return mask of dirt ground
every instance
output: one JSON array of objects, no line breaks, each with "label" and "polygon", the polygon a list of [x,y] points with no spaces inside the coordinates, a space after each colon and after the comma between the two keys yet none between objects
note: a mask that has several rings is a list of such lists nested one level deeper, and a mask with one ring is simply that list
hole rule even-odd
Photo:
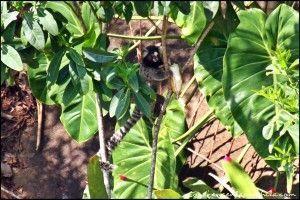
[{"label": "dirt ground", "polygon": [[[23,81],[20,87],[9,88],[1,87],[1,110],[21,120],[17,121],[10,120],[1,117],[1,185],[23,198],[81,198],[83,190],[86,184],[86,169],[88,158],[96,152],[98,148],[97,135],[91,140],[83,144],[79,144],[73,140],[64,129],[59,119],[60,109],[54,106],[44,106],[44,127],[42,139],[41,150],[35,152],[36,134],[36,106],[35,101],[26,85]],[[220,160],[228,153],[233,159],[237,159],[243,148],[248,142],[246,137],[242,136],[232,141],[230,135],[217,119],[202,128],[195,139],[194,138],[189,147],[198,153],[209,158],[213,165],[195,154],[190,155],[187,163],[182,170],[180,176],[181,180],[187,177],[198,177],[213,187],[218,187],[218,183],[207,174],[213,173],[223,177],[224,173],[215,166],[221,166]],[[274,173],[256,153],[251,146],[241,161],[241,163],[259,187],[264,190],[269,190],[274,184]],[[195,115],[195,122],[209,110],[206,101],[198,90],[186,107],[187,122],[189,126],[194,120]],[[190,56],[191,50],[183,40],[170,40],[168,44],[168,52],[171,60],[183,66]],[[124,21],[118,20],[110,29],[110,33],[129,34],[139,34],[139,22],[132,22],[132,32]],[[124,45],[129,44],[129,41],[111,38],[110,49]],[[183,74],[185,85],[193,75],[192,65]],[[2,163],[7,164],[12,171],[9,177],[4,177],[2,171]],[[293,187],[293,194],[299,197],[299,171]],[[279,183],[279,192],[285,192],[285,180],[282,176]],[[147,22],[142,22],[142,35],[148,30],[151,24]],[[173,25],[168,29],[169,34],[178,34],[178,29]],[[136,60],[135,51],[129,56],[131,60]],[[1,198],[9,197],[1,192]],[[154,44],[152,42],[146,42],[142,45]],[[21,76],[19,81],[25,80]],[[191,92],[191,88],[187,93]]]}]

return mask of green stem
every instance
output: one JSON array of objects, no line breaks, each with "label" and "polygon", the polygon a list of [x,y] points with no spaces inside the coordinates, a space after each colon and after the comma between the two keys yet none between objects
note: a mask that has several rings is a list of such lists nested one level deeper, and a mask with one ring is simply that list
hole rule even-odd
[{"label": "green stem", "polygon": [[[116,34],[110,33],[108,33],[107,36],[110,37],[120,38],[124,39],[135,40],[159,40],[163,37],[161,36],[146,36],[148,37],[142,36],[129,36]],[[168,39],[180,39],[180,36],[176,35],[169,35],[165,37]]]},{"label": "green stem", "polygon": [[212,110],[208,112],[200,119],[200,120],[185,133],[174,140],[171,142],[174,143],[183,139],[189,136],[190,135],[192,135],[196,133],[199,129],[200,128],[208,121],[211,120],[209,119],[213,116],[213,112]]},{"label": "green stem", "polygon": [[199,129],[203,127],[204,123],[205,124],[213,118],[213,111],[210,111],[204,116],[192,127],[184,134],[180,137],[174,140],[173,143],[183,138],[185,138],[185,139],[175,152],[175,156],[177,156],[184,148],[190,140],[191,139],[192,139],[199,130]]}]

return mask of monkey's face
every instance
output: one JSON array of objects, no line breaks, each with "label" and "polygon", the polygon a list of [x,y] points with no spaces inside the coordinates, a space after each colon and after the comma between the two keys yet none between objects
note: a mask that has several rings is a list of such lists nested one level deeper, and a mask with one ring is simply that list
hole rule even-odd
[{"label": "monkey's face", "polygon": [[159,48],[155,46],[147,46],[143,51],[143,55],[142,53],[143,59],[143,63],[146,67],[157,68],[163,64],[162,57],[161,58],[160,48]]}]

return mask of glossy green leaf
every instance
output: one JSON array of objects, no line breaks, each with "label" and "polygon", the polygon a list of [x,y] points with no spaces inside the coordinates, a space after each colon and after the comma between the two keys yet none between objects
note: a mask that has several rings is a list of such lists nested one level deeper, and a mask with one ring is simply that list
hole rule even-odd
[{"label": "glossy green leaf", "polygon": [[[169,133],[170,133],[170,138],[173,140],[177,138],[181,135],[187,130],[187,126],[185,118],[184,105],[179,102],[175,97],[175,95],[174,94],[171,98],[169,103],[166,109],[166,113],[167,113],[163,118],[160,131],[164,131],[164,130]],[[176,124],[176,126],[173,125]]]},{"label": "glossy green leaf", "polygon": [[119,101],[117,106],[115,116],[116,114],[117,120],[118,120],[122,118],[126,113],[128,110],[130,103],[130,96],[131,94],[129,89],[127,89],[126,93],[122,93],[125,95],[122,95]]},{"label": "glossy green leaf", "polygon": [[12,69],[16,70],[17,71],[21,71],[23,70],[23,66],[21,58],[18,52],[12,47],[10,45],[2,44],[1,47],[1,62]]},{"label": "glossy green leaf", "polygon": [[17,15],[20,14],[16,11],[12,11],[14,12],[2,13],[1,11],[1,26],[3,22],[4,28],[5,30],[6,28],[9,24],[17,19]]},{"label": "glossy green leaf", "polygon": [[88,31],[92,28],[96,21],[94,14],[93,14],[89,4],[88,2],[83,2],[81,11],[82,15],[82,18],[84,23],[87,28],[87,32]]},{"label": "glossy green leaf", "polygon": [[84,33],[80,21],[76,15],[71,7],[67,2],[57,1],[47,1],[46,6],[46,8],[49,8],[56,12],[58,12],[66,18],[68,22],[66,26],[67,29],[75,38],[83,36]]},{"label": "glossy green leaf", "polygon": [[1,35],[6,43],[11,43],[14,38],[15,34],[16,25],[16,21],[15,21],[11,23],[6,27],[6,29],[2,31]]},{"label": "glossy green leaf", "polygon": [[181,195],[175,191],[171,189],[164,189],[160,190],[154,190],[154,192],[155,196],[159,199],[180,199],[181,197]]},{"label": "glossy green leaf", "polygon": [[51,85],[55,83],[58,77],[59,73],[59,71],[62,59],[65,54],[65,50],[60,50],[59,52],[55,53],[51,61],[47,70],[47,82]]},{"label": "glossy green leaf", "polygon": [[72,60],[70,60],[69,69],[72,80],[72,82],[74,86],[78,91],[81,94],[87,94],[91,89],[92,80],[87,73],[86,69],[82,66],[77,64]]},{"label": "glossy green leaf", "polygon": [[127,2],[124,7],[123,12],[123,14],[127,23],[129,23],[130,19],[131,20],[133,13],[133,6],[131,2]]},{"label": "glossy green leaf", "polygon": [[32,13],[25,13],[24,15],[24,19],[22,23],[23,32],[28,42],[37,49],[39,50],[43,49],[45,45],[45,41],[44,34],[40,26],[37,22],[37,21],[33,19]]},{"label": "glossy green leaf", "polygon": [[128,81],[129,85],[133,91],[137,93],[139,90],[139,84],[138,77],[136,73],[131,73],[129,76]]},{"label": "glossy green leaf", "polygon": [[[113,173],[114,181],[114,185],[113,194],[115,198],[145,198],[147,195],[147,187],[149,178],[152,149],[150,142],[151,129],[146,124],[144,120],[140,119],[136,124],[127,134],[113,153],[113,158],[114,164],[118,166]],[[174,149],[170,141],[169,133],[163,132],[159,134],[156,164],[156,171],[154,181],[154,188],[159,189],[169,188],[175,190],[177,189],[177,175],[175,170],[176,168],[176,162],[174,154]],[[127,181],[122,181],[118,178],[121,175],[125,176],[141,183]]]},{"label": "glossy green leaf", "polygon": [[184,186],[195,192],[195,191],[200,193],[202,195],[202,199],[204,196],[210,199],[217,199],[221,198],[223,199],[227,199],[229,198],[225,195],[215,190],[210,187],[204,182],[203,181],[193,177],[191,177],[189,178],[184,180],[183,183]]},{"label": "glossy green leaf", "polygon": [[135,10],[136,10],[137,14],[143,17],[145,17],[149,16],[149,14],[153,6],[153,1],[135,1],[133,2],[134,6]]},{"label": "glossy green leaf", "polygon": [[124,88],[123,88],[117,92],[113,97],[111,101],[109,109],[109,113],[110,117],[111,117],[115,116],[117,108],[118,105],[120,101],[122,96],[124,96]]},{"label": "glossy green leaf", "polygon": [[176,21],[175,21],[178,26],[182,28],[181,30],[182,34],[181,37],[187,41],[190,45],[194,45],[195,44],[202,33],[206,25],[206,18],[203,6],[203,3],[199,1],[194,1],[196,2],[191,3],[191,12],[187,15],[185,15],[180,12],[178,13]]},{"label": "glossy green leaf", "polygon": [[[233,116],[247,135],[249,141],[261,157],[265,158],[270,155],[268,148],[270,142],[263,137],[262,132],[263,127],[275,116],[275,108],[273,103],[266,98],[255,93],[264,86],[268,86],[273,85],[273,79],[272,75],[266,76],[266,68],[271,65],[275,58],[274,54],[279,48],[282,50],[288,50],[291,52],[290,63],[299,58],[299,13],[286,5],[282,4],[273,11],[268,18],[263,11],[257,9],[253,9],[246,11],[240,11],[238,14],[240,23],[235,32],[231,34],[228,44],[224,59],[224,64],[223,85],[225,98],[230,106]],[[271,167],[276,168],[278,162],[267,161]]]},{"label": "glossy green leaf", "polygon": [[103,63],[109,62],[115,60],[117,56],[115,54],[107,52],[103,50],[99,49],[85,48],[83,51],[83,55],[88,59],[94,62]]},{"label": "glossy green leaf", "polygon": [[89,159],[89,162],[87,168],[87,174],[88,186],[89,192],[91,199],[106,199],[108,198],[105,187],[104,183],[103,174],[101,170],[101,168],[99,158],[96,154]]},{"label": "glossy green leaf", "polygon": [[134,94],[135,102],[137,106],[143,114],[149,118],[151,118],[152,114],[151,111],[151,107],[150,105],[143,96],[139,93],[132,93]]},{"label": "glossy green leaf", "polygon": [[71,103],[66,106],[62,105],[62,113],[60,119],[64,127],[69,134],[74,139],[78,142],[84,142],[88,140],[94,136],[98,129],[96,112],[95,92],[91,91],[85,95],[77,95],[75,99],[73,99]]},{"label": "glossy green leaf", "polygon": [[227,104],[225,99],[222,85],[223,63],[223,59],[227,45],[227,42],[224,36],[215,32],[211,32],[205,39],[201,48],[199,48],[194,57],[194,71],[196,79],[199,85],[199,88],[206,97],[207,102],[210,108],[214,110],[214,113],[229,132],[235,137],[241,134],[242,130],[232,116],[230,108]]},{"label": "glossy green leaf", "polygon": [[72,101],[77,95],[79,93],[74,86],[72,82],[69,82],[66,87],[63,93],[62,102],[65,106],[69,105]]},{"label": "glossy green leaf", "polygon": [[240,164],[236,162],[233,160],[228,161],[223,159],[222,164],[224,169],[227,176],[228,177],[231,184],[237,192],[239,197],[244,198],[252,198],[256,199],[258,198],[262,198],[262,196],[251,179],[251,178],[245,171]]},{"label": "glossy green leaf", "polygon": [[92,81],[91,77],[87,74],[87,71],[85,67],[85,64],[82,58],[79,53],[75,50],[73,49],[69,49],[69,55],[71,59],[70,61],[69,68],[69,69],[74,87],[78,90],[80,94],[86,94],[90,91],[92,90]]},{"label": "glossy green leaf", "polygon": [[47,30],[50,34],[54,35],[54,36],[59,34],[58,28],[57,24],[55,20],[50,12],[44,9],[40,8],[39,7],[37,11],[38,15],[40,24],[43,26],[44,30]]},{"label": "glossy green leaf", "polygon": [[28,70],[28,74],[29,84],[32,92],[35,97],[40,101],[48,105],[54,105],[55,103],[50,97],[49,92],[47,88],[47,84],[46,80],[47,76],[47,72],[46,71],[49,64],[49,61],[45,55],[45,54],[40,53],[37,57],[37,58],[33,60],[33,62],[29,64]]}]

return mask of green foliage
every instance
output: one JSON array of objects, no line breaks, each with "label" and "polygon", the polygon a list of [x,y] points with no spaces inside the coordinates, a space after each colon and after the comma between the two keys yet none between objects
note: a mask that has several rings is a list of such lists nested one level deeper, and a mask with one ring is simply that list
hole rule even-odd
[{"label": "green foliage", "polygon": [[[293,112],[289,118],[281,116],[287,113],[281,110],[286,107],[291,107],[290,102],[283,107],[278,105],[288,101],[291,97],[298,98],[292,93],[293,89],[288,89],[284,86],[289,81],[277,72],[276,68],[280,68],[283,70],[299,57],[299,33],[298,29],[299,22],[298,18],[299,14],[291,8],[285,5],[280,5],[277,9],[272,12],[268,18],[261,10],[253,9],[249,11],[240,11],[238,14],[241,22],[235,32],[230,36],[227,49],[224,60],[224,70],[223,81],[225,97],[229,104],[233,115],[235,119],[246,133],[249,140],[259,154],[264,158],[272,155],[272,146],[282,144],[279,139],[284,133],[289,135],[287,131],[288,127],[283,128],[284,132],[279,133],[283,124],[289,125],[293,125],[299,120],[299,116],[293,116]],[[268,159],[268,163],[275,169],[281,164],[275,160]],[[281,99],[275,102],[271,100],[275,97]],[[285,124],[294,117],[296,121]],[[288,95],[279,90],[285,88]],[[295,149],[290,151],[291,155],[294,155]],[[281,146],[278,148],[289,148],[289,144],[285,147]],[[276,128],[272,125],[276,120]],[[282,122],[278,119],[285,119]],[[288,19],[289,24],[285,23]],[[243,56],[249,54],[252,56]],[[298,133],[289,133],[293,135]],[[292,166],[292,163],[287,164]]]},{"label": "green foliage", "polygon": [[[1,84],[6,81],[7,86],[14,82],[10,75],[12,70],[26,71],[33,95],[40,101],[49,105],[59,105],[62,109],[60,120],[72,138],[79,142],[85,142],[94,136],[98,129],[96,113],[96,93],[100,93],[103,114],[115,118],[120,126],[129,116],[131,103],[136,105],[145,116],[133,128],[113,153],[114,164],[119,167],[114,171],[114,196],[120,198],[130,197],[143,199],[146,195],[150,167],[153,113],[153,106],[157,95],[138,74],[139,64],[128,62],[127,57],[131,48],[124,46],[108,52],[109,40],[108,35],[104,32],[115,17],[123,17],[128,24],[136,14],[145,17],[166,15],[181,28],[181,38],[187,41],[189,45],[195,45],[209,23],[213,20],[215,25],[194,57],[195,73],[200,89],[206,96],[209,106],[227,129],[235,136],[239,135],[243,130],[258,153],[274,168],[287,173],[287,186],[290,193],[293,175],[295,170],[292,164],[299,153],[299,23],[299,13],[283,3],[268,16],[260,10],[256,9],[243,10],[247,7],[258,7],[254,1],[247,6],[240,2],[226,2],[226,10],[219,2],[161,1],[129,1],[67,2],[51,1],[44,2],[24,1],[1,2]],[[154,183],[156,198],[208,198],[220,195],[200,180],[190,179],[182,183],[194,191],[182,196],[178,193],[177,171],[181,168],[184,161],[182,150],[198,130],[212,116],[209,112],[206,116],[187,132],[183,106],[173,96],[160,127],[156,171]],[[248,194],[259,196],[254,185],[239,165],[226,163],[225,167],[231,183],[237,191],[248,197]],[[85,197],[96,198],[106,198],[98,159],[95,155],[90,161],[88,168],[88,191]],[[119,175],[125,175],[136,181],[119,182]],[[171,143],[179,138],[183,139],[181,146]],[[237,13],[238,7],[242,10]]]},{"label": "green foliage", "polygon": [[224,169],[227,177],[228,177],[231,184],[233,186],[237,193],[238,197],[243,198],[253,198],[257,199],[258,198],[262,198],[262,196],[251,179],[251,178],[245,171],[240,164],[236,162],[233,160],[223,160],[222,163]]},{"label": "green foliage", "polygon": [[[113,162],[118,166],[114,173],[114,198],[145,198],[148,189],[145,187],[148,183],[152,150],[151,145],[152,138],[151,133],[151,127],[147,121],[141,118],[137,123],[127,134],[113,153]],[[162,126],[159,132],[156,171],[154,182],[154,188],[159,189],[163,189],[168,188],[176,191],[178,186],[178,182],[176,174],[176,160],[174,152],[176,147],[171,142],[170,137],[174,129],[176,131],[182,130],[177,134],[182,134],[185,130],[185,118],[182,107],[176,99],[173,99],[167,108],[166,116],[163,120],[162,124],[171,124],[170,121],[177,121],[180,126],[174,127],[173,129],[167,128],[167,129]],[[123,175],[138,182],[136,182],[119,180],[119,175]],[[182,115],[178,114],[174,116],[174,113],[182,113]],[[174,112],[168,112],[168,110],[172,110]]]}]

